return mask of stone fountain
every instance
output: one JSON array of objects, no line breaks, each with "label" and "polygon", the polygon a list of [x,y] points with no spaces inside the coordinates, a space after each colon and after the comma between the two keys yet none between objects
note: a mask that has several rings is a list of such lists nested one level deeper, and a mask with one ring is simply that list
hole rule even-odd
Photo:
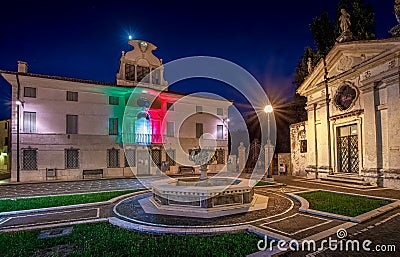
[{"label": "stone fountain", "polygon": [[151,183],[153,196],[139,201],[143,209],[146,213],[177,216],[205,218],[211,218],[241,213],[267,208],[268,197],[255,194],[252,183],[249,179],[230,177],[215,176],[210,178],[207,177],[207,164],[214,154],[215,150],[198,148],[189,151],[189,160],[193,161],[200,169],[201,173],[200,177],[194,177],[178,179],[165,179]]}]

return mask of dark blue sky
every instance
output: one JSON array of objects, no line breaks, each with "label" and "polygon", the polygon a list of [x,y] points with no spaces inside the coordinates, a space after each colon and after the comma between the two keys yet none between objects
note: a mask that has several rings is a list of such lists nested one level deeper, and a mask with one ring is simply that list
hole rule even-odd
[{"label": "dark blue sky", "polygon": [[[136,38],[147,40],[158,46],[155,54],[166,62],[182,57],[197,55],[217,56],[234,62],[249,70],[268,91],[283,97],[292,95],[293,90],[292,79],[295,67],[306,46],[314,44],[308,27],[312,19],[323,11],[328,10],[332,19],[335,15],[336,0],[237,1],[198,1],[164,1],[156,2],[140,1],[130,1],[101,3],[97,1],[69,1],[65,3],[38,1],[17,1],[1,3],[0,28],[0,70],[16,70],[18,60],[28,61],[29,72],[114,82],[121,50],[131,50],[126,39],[130,33]],[[182,82],[171,86],[171,90],[186,92],[209,91],[240,102],[240,97],[228,90],[224,84],[204,80]],[[376,12],[378,38],[389,38],[388,30],[396,24],[393,12],[393,0],[370,0]],[[0,99],[10,100],[9,85],[1,78],[0,83]],[[6,104],[1,103],[0,119],[10,115]]]}]

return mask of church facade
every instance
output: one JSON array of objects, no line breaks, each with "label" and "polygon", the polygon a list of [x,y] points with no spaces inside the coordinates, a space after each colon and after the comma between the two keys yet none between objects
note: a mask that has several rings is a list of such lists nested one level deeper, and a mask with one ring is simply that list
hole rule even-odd
[{"label": "church facade", "polygon": [[164,67],[161,59],[157,58],[152,52],[157,48],[152,43],[140,40],[132,40],[128,42],[134,50],[122,53],[115,83],[110,83],[29,73],[27,63],[18,62],[18,71],[0,71],[1,75],[12,85],[11,150],[11,181],[77,180],[85,178],[112,177],[124,177],[159,174],[161,172],[177,172],[180,165],[193,165],[188,159],[188,150],[199,146],[201,140],[215,147],[215,156],[210,162],[210,171],[224,169],[228,153],[228,109],[233,103],[227,100],[195,95],[188,95],[168,90],[168,83],[164,78]]},{"label": "church facade", "polygon": [[399,70],[400,38],[393,37],[388,39],[337,43],[325,58],[318,63],[297,91],[301,95],[307,97],[307,106],[308,120],[302,123],[291,125],[292,161],[299,175],[304,175],[310,178],[324,178],[337,175],[352,175],[357,176],[373,185],[400,189],[400,74]]}]

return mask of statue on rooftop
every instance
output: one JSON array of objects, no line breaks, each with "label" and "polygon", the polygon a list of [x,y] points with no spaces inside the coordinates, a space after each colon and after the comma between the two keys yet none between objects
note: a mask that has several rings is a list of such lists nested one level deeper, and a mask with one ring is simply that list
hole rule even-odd
[{"label": "statue on rooftop", "polygon": [[335,40],[340,43],[352,40],[353,39],[353,35],[351,31],[350,30],[351,21],[350,20],[350,15],[345,9],[341,9],[341,16],[339,17],[340,27],[341,31],[342,31],[340,36]]},{"label": "statue on rooftop", "polygon": [[398,24],[389,31],[391,33],[393,37],[399,37],[400,35],[400,0],[395,0],[394,11],[396,18],[399,24]]}]

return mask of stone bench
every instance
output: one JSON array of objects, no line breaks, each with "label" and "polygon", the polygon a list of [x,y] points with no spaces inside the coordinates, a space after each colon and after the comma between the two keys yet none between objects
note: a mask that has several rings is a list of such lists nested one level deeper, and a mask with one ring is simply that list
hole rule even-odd
[{"label": "stone bench", "polygon": [[83,179],[87,178],[85,177],[94,178],[100,178],[98,177],[102,178],[103,176],[103,169],[93,169],[89,170],[84,170],[82,171]]},{"label": "stone bench", "polygon": [[190,166],[179,166],[178,169],[178,173],[188,172],[195,173],[195,171],[194,167]]}]

